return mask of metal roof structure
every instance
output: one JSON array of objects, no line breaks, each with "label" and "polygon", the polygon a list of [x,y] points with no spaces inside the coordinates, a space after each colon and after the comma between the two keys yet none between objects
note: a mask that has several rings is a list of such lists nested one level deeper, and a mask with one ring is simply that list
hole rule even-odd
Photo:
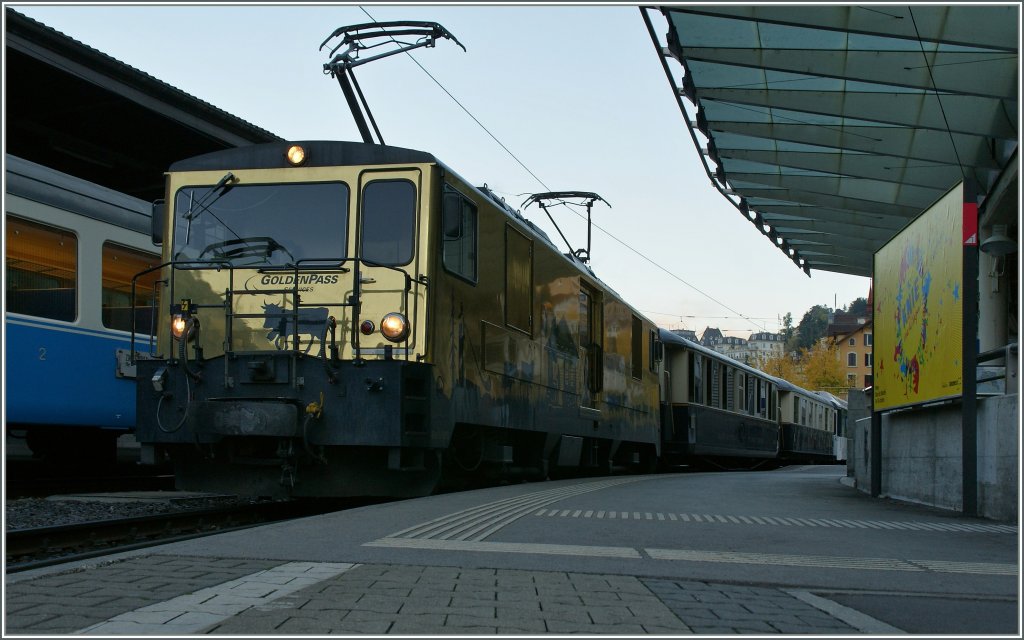
[{"label": "metal roof structure", "polygon": [[245,121],[41,23],[5,7],[5,149],[6,153],[147,201],[164,196],[164,173],[175,160],[217,150],[257,143],[282,140],[279,136]]},{"label": "metal roof structure", "polygon": [[975,186],[981,206],[1016,228],[1019,217],[1017,178],[1020,4],[1005,5],[693,5],[640,8],[693,139],[713,185],[799,268],[871,276],[873,254],[919,213],[962,180]]}]

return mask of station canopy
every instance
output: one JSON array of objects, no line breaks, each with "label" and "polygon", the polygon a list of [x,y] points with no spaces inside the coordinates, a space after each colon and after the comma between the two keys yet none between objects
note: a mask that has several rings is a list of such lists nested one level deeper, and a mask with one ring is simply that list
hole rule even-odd
[{"label": "station canopy", "polygon": [[1019,6],[964,5],[889,5],[852,6],[764,5],[668,6],[641,10],[693,139],[714,186],[774,244],[810,276],[810,269],[871,276],[873,254],[918,214],[961,180],[974,183],[981,203],[1010,178],[1015,193],[1019,118],[1018,91]]}]

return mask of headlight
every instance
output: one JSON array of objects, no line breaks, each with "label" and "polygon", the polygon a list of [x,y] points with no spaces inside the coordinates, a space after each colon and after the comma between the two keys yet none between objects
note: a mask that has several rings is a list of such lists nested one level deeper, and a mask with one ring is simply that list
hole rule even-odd
[{"label": "headlight", "polygon": [[291,145],[286,152],[286,157],[289,163],[293,166],[301,166],[306,160],[306,151],[301,145]]},{"label": "headlight", "polygon": [[410,330],[410,326],[408,321],[405,316],[400,313],[395,312],[387,314],[381,321],[380,326],[380,331],[384,337],[393,342],[399,342],[403,341],[408,337]]},{"label": "headlight", "polygon": [[173,337],[177,340],[181,340],[187,329],[188,333],[185,339],[190,339],[194,333],[194,327],[190,324],[188,315],[183,314],[173,314],[171,321],[171,329]]}]

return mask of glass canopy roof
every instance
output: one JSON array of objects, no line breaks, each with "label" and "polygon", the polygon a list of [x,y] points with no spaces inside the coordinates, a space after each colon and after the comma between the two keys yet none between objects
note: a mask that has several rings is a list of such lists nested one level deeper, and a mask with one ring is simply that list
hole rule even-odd
[{"label": "glass canopy roof", "polygon": [[869,6],[759,5],[685,5],[641,9],[711,181],[767,238],[809,275],[811,269],[871,276],[872,254],[913,218],[961,180],[974,181],[982,204],[1006,168],[1015,167],[1019,125],[1019,4],[1007,5],[873,5]]}]

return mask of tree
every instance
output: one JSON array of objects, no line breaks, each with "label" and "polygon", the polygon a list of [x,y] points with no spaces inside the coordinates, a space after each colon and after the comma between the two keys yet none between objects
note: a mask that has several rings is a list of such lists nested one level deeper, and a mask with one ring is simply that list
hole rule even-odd
[{"label": "tree", "polygon": [[799,363],[797,359],[794,355],[787,351],[786,353],[769,357],[761,364],[760,369],[770,375],[790,381],[796,384],[800,384],[796,381],[801,377]]},{"label": "tree", "polygon": [[805,313],[798,326],[793,349],[811,349],[820,339],[826,335],[829,322],[830,309],[821,305],[815,305]]},{"label": "tree", "polygon": [[793,350],[791,343],[793,342],[795,334],[795,329],[793,325],[793,320],[792,313],[788,312],[783,317],[783,328],[781,332],[786,351],[789,352]]},{"label": "tree", "polygon": [[859,315],[867,315],[869,312],[866,297],[859,297],[850,303],[847,308],[848,313]]},{"label": "tree", "polygon": [[830,341],[819,341],[809,348],[801,350],[801,364],[802,382],[801,386],[809,390],[834,390],[847,387],[844,369],[840,360],[838,346]]}]

